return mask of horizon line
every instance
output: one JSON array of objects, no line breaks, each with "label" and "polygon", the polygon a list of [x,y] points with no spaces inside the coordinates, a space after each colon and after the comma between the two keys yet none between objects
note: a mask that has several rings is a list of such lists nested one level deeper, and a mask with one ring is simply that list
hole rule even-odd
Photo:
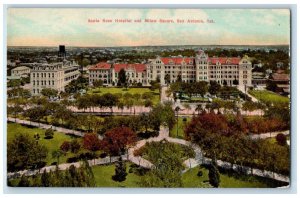
[{"label": "horizon line", "polygon": [[176,46],[290,46],[290,44],[200,44],[192,45],[186,44],[178,45],[174,44],[166,45],[135,45],[131,46],[129,45],[111,46],[81,46],[69,45],[59,44],[57,45],[7,45],[7,47],[58,47],[59,45],[63,45],[66,47],[77,47],[88,48],[86,47],[95,48],[104,48],[123,47],[154,47],[161,46],[159,47]]}]

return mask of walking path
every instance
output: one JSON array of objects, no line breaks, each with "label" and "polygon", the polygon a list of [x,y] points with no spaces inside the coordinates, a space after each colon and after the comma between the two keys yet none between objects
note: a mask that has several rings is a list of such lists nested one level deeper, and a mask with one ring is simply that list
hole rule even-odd
[{"label": "walking path", "polygon": [[[238,89],[245,94],[251,98],[253,102],[258,102],[258,99],[249,94],[246,90],[246,93],[245,90],[244,86],[237,86],[237,90]],[[247,89],[248,91],[248,88]]]},{"label": "walking path", "polygon": [[[70,135],[73,135],[82,137],[86,134],[84,132],[73,130],[61,127],[59,127],[47,124],[36,122],[25,120],[23,120],[16,118],[17,119],[9,117],[7,119],[8,121],[17,123],[25,125],[39,127],[37,128],[47,129],[51,128],[57,131],[58,132]],[[104,138],[100,135],[98,135],[99,139],[103,139]]]},{"label": "walking path", "polygon": [[285,135],[289,135],[290,133],[290,131],[288,130],[285,131],[271,132],[259,134],[256,134],[250,135],[250,138],[254,140],[257,139],[263,139],[275,137],[279,134],[281,133],[281,134]]},{"label": "walking path", "polygon": [[[23,176],[21,175],[30,176],[38,174],[42,174],[46,169],[46,172],[54,171],[56,170],[56,166],[54,165],[50,166],[47,166],[40,169],[30,170],[25,170],[17,172],[9,172],[7,175],[8,179],[17,178]],[[89,165],[92,166],[100,165],[105,164],[109,164],[118,161],[119,157],[107,157],[105,158],[100,158],[96,159],[88,160]],[[65,170],[69,168],[69,167],[73,165],[77,168],[78,168],[84,163],[82,162],[75,162],[73,163],[67,163],[59,164],[58,167],[59,170]],[[125,155],[124,156],[123,154],[122,159],[125,160],[127,159]]]},{"label": "walking path", "polygon": [[[139,141],[138,141],[134,147],[128,149],[128,155],[122,156],[123,160],[128,160],[135,164],[136,164],[145,168],[151,168],[155,165],[140,156],[135,156],[134,152],[145,145],[148,142],[157,142],[165,139],[167,141],[192,147],[195,153],[195,158],[190,158],[184,161],[187,168],[182,172],[186,172],[188,169],[193,168],[201,164],[211,164],[211,159],[204,157],[200,147],[197,145],[185,140],[176,138],[169,137],[169,129],[161,125],[159,135],[155,137]],[[279,174],[269,171],[261,170],[257,169],[253,169],[249,167],[233,164],[219,160],[217,160],[218,166],[225,168],[236,170],[243,170],[246,174],[250,174],[258,176],[270,178],[281,181],[289,182],[289,177],[284,175]],[[28,176],[36,174],[41,173],[45,170],[47,171],[51,171],[55,170],[56,166],[48,166],[42,168],[38,170],[26,170],[13,173],[8,173],[8,178],[12,178],[19,177],[24,174]],[[90,160],[88,161],[91,166],[103,164],[108,164],[117,161],[119,157],[112,157],[111,160],[108,156],[107,158]],[[17,119],[16,120],[17,123],[40,127],[41,128],[47,129],[51,127],[50,125],[34,122],[29,123],[29,121]],[[84,133],[60,127],[56,127],[56,130],[67,134],[71,134],[83,137]],[[78,168],[81,164],[81,162],[71,163],[59,164],[58,167],[61,170],[65,170],[73,165]],[[259,138],[266,138],[270,137],[270,133],[266,134],[260,134]],[[8,118],[9,121],[15,122],[15,118]],[[252,135],[253,140],[258,138],[257,135]],[[289,134],[289,131],[285,131],[280,133]],[[279,133],[280,132],[275,132],[274,137]],[[102,139],[102,136],[98,137]]]}]

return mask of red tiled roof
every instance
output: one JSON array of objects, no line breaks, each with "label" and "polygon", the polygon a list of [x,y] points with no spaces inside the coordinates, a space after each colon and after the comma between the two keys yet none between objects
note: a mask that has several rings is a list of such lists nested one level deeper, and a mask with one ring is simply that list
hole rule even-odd
[{"label": "red tiled roof", "polygon": [[280,73],[281,74],[277,73],[273,73],[275,74],[272,74],[272,77],[273,81],[289,81],[290,79],[289,75],[288,74],[284,74]]},{"label": "red tiled roof", "polygon": [[211,64],[217,64],[215,63],[220,62],[222,64],[232,64],[236,65],[239,64],[239,63],[241,59],[242,58],[236,57],[214,57],[210,58],[207,60],[211,62]]},{"label": "red tiled roof", "polygon": [[181,65],[184,60],[187,64],[189,64],[191,60],[193,63],[194,58],[182,57],[163,57],[161,58],[160,58],[162,62],[166,65],[174,64],[177,65]]},{"label": "red tiled roof", "polygon": [[115,72],[119,73],[118,72],[122,69],[126,69],[125,70],[130,68],[134,68],[132,69],[136,70],[136,72],[142,72],[146,70],[146,65],[144,64],[114,64]]},{"label": "red tiled roof", "polygon": [[89,68],[89,70],[93,70],[104,69],[110,69],[111,67],[111,65],[105,62],[101,62]]}]

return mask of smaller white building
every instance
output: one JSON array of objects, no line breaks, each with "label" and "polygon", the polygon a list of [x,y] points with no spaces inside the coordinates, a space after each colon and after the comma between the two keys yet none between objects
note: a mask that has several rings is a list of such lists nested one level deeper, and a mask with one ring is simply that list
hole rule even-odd
[{"label": "smaller white building", "polygon": [[28,77],[30,74],[30,68],[25,66],[21,66],[16,68],[15,68],[11,70],[11,76],[20,77]]},{"label": "smaller white building", "polygon": [[63,61],[63,62],[47,64],[36,64],[33,68],[30,73],[31,91],[32,96],[33,95],[39,95],[44,88],[50,88],[55,89],[60,92],[65,91],[65,86],[73,80],[77,79],[78,78],[80,73],[79,70],[79,66],[73,62],[73,63],[69,61]]}]

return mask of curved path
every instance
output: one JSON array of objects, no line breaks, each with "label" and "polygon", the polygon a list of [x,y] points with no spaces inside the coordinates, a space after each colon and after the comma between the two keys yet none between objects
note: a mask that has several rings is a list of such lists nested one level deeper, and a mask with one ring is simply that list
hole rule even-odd
[{"label": "curved path", "polygon": [[[182,172],[186,172],[188,169],[193,168],[201,164],[211,164],[211,159],[204,157],[202,153],[201,148],[197,145],[185,140],[176,138],[169,137],[169,129],[161,125],[160,129],[159,136],[143,140],[138,141],[135,146],[128,149],[128,154],[122,156],[123,160],[128,160],[135,164],[136,164],[145,168],[151,168],[155,165],[140,156],[135,156],[134,152],[145,145],[148,142],[157,142],[165,139],[167,141],[188,146],[192,147],[195,153],[195,158],[190,158],[183,162],[187,168]],[[288,182],[290,181],[288,176],[283,175],[268,171],[257,169],[253,169],[249,167],[233,164],[219,160],[217,160],[218,166],[229,169],[233,167],[233,170],[243,169],[246,174],[250,174],[258,176],[270,178],[281,181]],[[55,170],[56,166],[48,166],[42,168],[38,170],[26,170],[13,173],[8,173],[8,178],[12,178],[19,177],[24,174],[28,176],[43,172],[44,170],[48,171]],[[88,161],[91,166],[103,164],[108,164],[117,161],[118,157],[108,157],[101,159],[94,159]],[[10,121],[28,125],[35,126],[41,128],[47,129],[51,127],[50,125],[34,122],[29,123],[29,121],[11,118],[7,118]],[[84,133],[60,127],[54,128],[59,132],[67,134],[71,134],[83,137]],[[80,162],[71,163],[59,164],[58,167],[61,170],[65,170],[72,165],[78,168],[81,164]],[[268,135],[263,135],[259,138],[266,138],[270,137],[269,132]],[[99,138],[103,138],[100,135]]]},{"label": "curved path", "polygon": [[[33,126],[44,129],[48,129],[51,128],[57,132],[63,133],[69,135],[73,135],[82,137],[86,134],[84,132],[73,130],[67,128],[59,127],[47,124],[36,122],[25,120],[20,119],[16,118],[17,119],[9,117],[8,116],[7,121],[14,122],[20,124],[31,126]],[[100,135],[98,135],[99,140],[104,138]]]}]

